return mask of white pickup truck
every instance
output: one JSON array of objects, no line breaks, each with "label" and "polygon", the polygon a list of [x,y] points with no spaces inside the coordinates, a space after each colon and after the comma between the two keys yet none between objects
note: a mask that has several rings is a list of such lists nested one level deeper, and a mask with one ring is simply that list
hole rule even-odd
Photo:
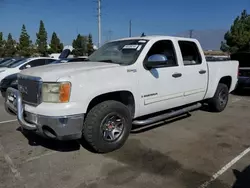
[{"label": "white pickup truck", "polygon": [[124,144],[128,137],[133,124],[142,126],[153,123],[186,113],[199,108],[205,103],[213,110],[219,112],[223,111],[227,105],[229,93],[235,88],[237,82],[238,66],[238,61],[230,61],[206,62],[202,49],[198,41],[194,39],[163,36],[145,36],[147,37],[128,38],[112,41],[105,44],[90,56],[86,63],[79,62],[67,64],[50,65],[24,70],[20,73],[18,80],[18,90],[8,87],[5,104],[6,110],[17,115],[20,124],[23,129],[33,131],[45,137],[60,140],[79,139],[84,138],[96,152],[110,152],[119,148]]}]

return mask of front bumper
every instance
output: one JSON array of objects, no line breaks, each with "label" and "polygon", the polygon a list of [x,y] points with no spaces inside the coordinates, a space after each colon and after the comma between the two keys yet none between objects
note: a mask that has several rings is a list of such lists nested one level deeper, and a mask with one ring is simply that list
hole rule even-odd
[{"label": "front bumper", "polygon": [[84,119],[84,114],[80,114],[64,116],[46,116],[35,114],[25,111],[23,105],[22,98],[19,91],[13,88],[8,88],[6,92],[5,103],[5,108],[7,112],[17,115],[18,122],[20,123],[22,129],[32,131],[44,137],[60,140],[69,140],[80,139],[82,136],[83,123]]}]

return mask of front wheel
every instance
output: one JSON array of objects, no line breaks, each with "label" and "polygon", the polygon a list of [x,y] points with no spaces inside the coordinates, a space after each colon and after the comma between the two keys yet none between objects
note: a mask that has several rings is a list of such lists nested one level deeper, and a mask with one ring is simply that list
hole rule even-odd
[{"label": "front wheel", "polygon": [[83,135],[85,139],[93,148],[96,152],[101,153],[107,153],[118,149],[123,146],[129,135],[132,126],[132,122],[130,112],[128,108],[123,104],[119,102],[115,101],[105,101],[99,104],[98,104],[91,109],[87,115],[84,124],[83,131]]},{"label": "front wheel", "polygon": [[223,111],[226,107],[228,102],[229,95],[229,91],[227,85],[220,83],[219,83],[216,91],[214,97],[209,100],[208,103],[210,109],[215,112],[219,112]]}]

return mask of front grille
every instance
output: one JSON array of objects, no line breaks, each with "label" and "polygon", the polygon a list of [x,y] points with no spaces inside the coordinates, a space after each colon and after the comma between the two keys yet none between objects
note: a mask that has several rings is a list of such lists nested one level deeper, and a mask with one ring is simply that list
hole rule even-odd
[{"label": "front grille", "polygon": [[41,100],[41,87],[42,83],[40,78],[35,77],[19,76],[18,79],[18,89],[20,92],[21,93],[23,102],[31,105],[35,105],[35,106],[40,104]]}]

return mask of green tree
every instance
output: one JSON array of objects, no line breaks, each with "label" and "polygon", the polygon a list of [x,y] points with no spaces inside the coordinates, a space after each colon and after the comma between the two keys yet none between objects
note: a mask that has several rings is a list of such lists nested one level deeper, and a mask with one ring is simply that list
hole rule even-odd
[{"label": "green tree", "polygon": [[78,34],[76,39],[74,39],[72,43],[73,49],[74,47],[73,54],[76,56],[83,56],[87,54],[87,37],[86,37],[82,35]]},{"label": "green tree", "polygon": [[228,51],[232,53],[243,51],[250,51],[250,15],[246,13],[248,12],[245,10],[244,9],[240,16],[238,16],[234,21],[230,29],[224,36],[225,42],[222,42],[221,46],[221,50],[226,51]]},{"label": "green tree", "polygon": [[37,38],[36,42],[37,48],[37,52],[44,56],[47,56],[47,34],[44,24],[44,23],[41,19],[40,24],[40,25],[38,33],[36,33]]},{"label": "green tree", "polygon": [[3,57],[4,55],[5,45],[5,41],[3,37],[3,34],[4,33],[0,32],[0,57]]},{"label": "green tree", "polygon": [[11,33],[9,33],[8,36],[5,46],[5,56],[8,57],[13,57],[15,55],[16,51],[16,42],[17,41],[13,40]]},{"label": "green tree", "polygon": [[20,34],[18,47],[19,55],[26,57],[28,57],[32,55],[33,54],[32,45],[32,40],[31,42],[30,37],[27,32],[25,25],[22,26],[21,34]]},{"label": "green tree", "polygon": [[92,36],[90,33],[88,36],[87,48],[87,52],[89,56],[90,55],[94,52],[94,48]]},{"label": "green tree", "polygon": [[63,48],[63,43],[60,42],[60,40],[55,32],[53,32],[51,39],[49,52],[52,53],[58,53],[62,52]]}]

